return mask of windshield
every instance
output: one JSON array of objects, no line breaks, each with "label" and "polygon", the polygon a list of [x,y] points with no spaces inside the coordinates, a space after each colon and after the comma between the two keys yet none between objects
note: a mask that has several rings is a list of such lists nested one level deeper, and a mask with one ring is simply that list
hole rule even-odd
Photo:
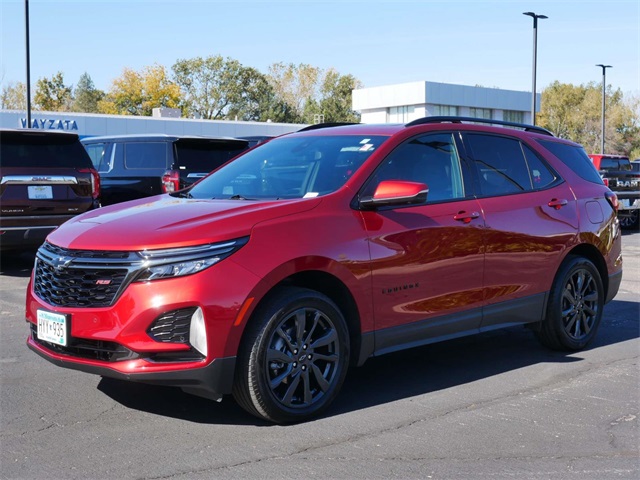
[{"label": "windshield", "polygon": [[362,136],[294,136],[275,139],[243,155],[218,170],[197,184],[185,194],[191,198],[272,199],[312,198],[330,193],[341,187],[345,182],[383,142],[388,137],[378,136]]}]

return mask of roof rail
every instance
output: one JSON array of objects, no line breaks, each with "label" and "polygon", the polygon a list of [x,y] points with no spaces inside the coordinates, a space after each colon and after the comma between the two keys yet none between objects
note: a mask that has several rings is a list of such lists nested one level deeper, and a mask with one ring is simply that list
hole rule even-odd
[{"label": "roof rail", "polygon": [[424,124],[435,123],[456,123],[469,122],[491,124],[513,127],[522,129],[528,132],[533,132],[551,136],[554,136],[553,133],[546,129],[537,126],[512,122],[489,119],[469,117],[445,116],[428,116],[413,121],[406,124],[406,127]]},{"label": "roof rail", "polygon": [[338,126],[353,125],[359,124],[357,122],[327,122],[323,123],[313,124],[302,128],[296,131],[301,132],[313,130]]}]

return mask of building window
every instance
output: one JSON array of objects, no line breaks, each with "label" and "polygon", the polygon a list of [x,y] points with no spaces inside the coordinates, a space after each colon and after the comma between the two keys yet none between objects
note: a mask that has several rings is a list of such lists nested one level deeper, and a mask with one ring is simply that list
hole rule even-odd
[{"label": "building window", "polygon": [[458,107],[449,105],[433,105],[431,110],[433,116],[458,116]]},{"label": "building window", "polygon": [[492,109],[476,108],[471,107],[470,110],[470,116],[474,118],[491,119],[492,119]]},{"label": "building window", "polygon": [[415,106],[399,106],[397,107],[389,107],[387,115],[388,123],[405,123],[410,122],[414,114]]},{"label": "building window", "polygon": [[515,111],[505,110],[503,113],[503,120],[505,121],[517,123],[524,123],[524,112],[520,111]]}]

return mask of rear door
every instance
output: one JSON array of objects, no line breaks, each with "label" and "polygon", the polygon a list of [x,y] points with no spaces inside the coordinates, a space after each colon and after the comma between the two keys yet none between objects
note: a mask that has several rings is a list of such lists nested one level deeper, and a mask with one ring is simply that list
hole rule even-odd
[{"label": "rear door", "polygon": [[569,185],[531,148],[517,138],[487,133],[465,133],[463,137],[470,162],[474,167],[480,206],[484,213],[486,225],[486,242],[484,286],[486,306],[484,310],[482,327],[489,329],[492,325],[528,322],[541,319],[546,293],[550,287],[564,251],[573,242],[578,230],[577,203]]}]

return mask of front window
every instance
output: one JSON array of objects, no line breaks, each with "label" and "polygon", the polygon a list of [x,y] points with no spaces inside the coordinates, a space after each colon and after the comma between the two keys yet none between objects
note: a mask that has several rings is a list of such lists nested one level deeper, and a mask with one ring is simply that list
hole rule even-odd
[{"label": "front window", "polygon": [[186,192],[179,194],[200,199],[275,199],[312,198],[330,193],[341,187],[346,181],[388,137],[347,135],[349,136],[294,136],[275,139],[241,156],[219,169]]}]

